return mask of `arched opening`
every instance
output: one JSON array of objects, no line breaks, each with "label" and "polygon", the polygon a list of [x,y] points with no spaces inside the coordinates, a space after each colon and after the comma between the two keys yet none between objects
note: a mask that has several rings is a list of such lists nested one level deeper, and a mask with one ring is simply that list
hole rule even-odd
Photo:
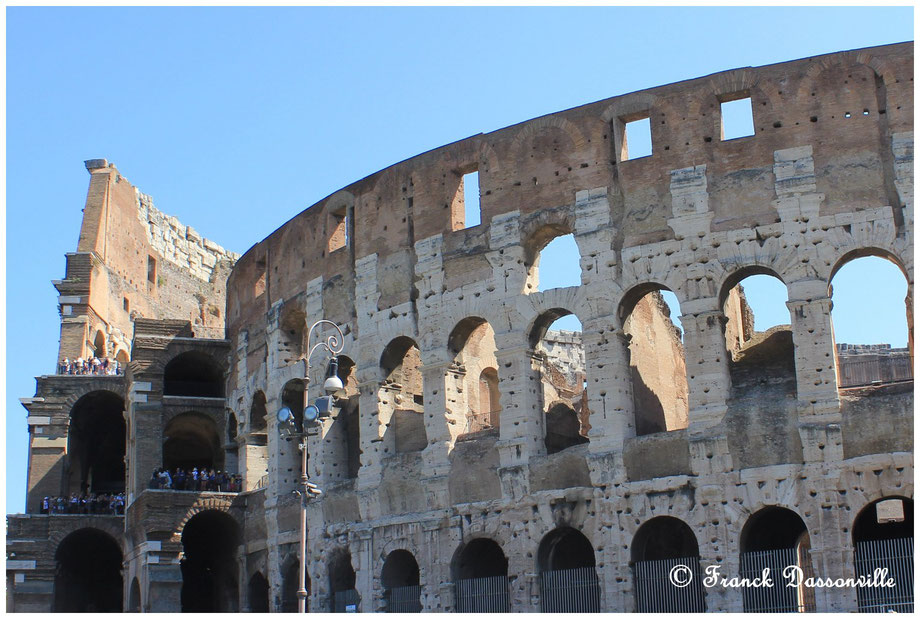
[{"label": "arched opening", "polygon": [[169,421],[163,431],[164,440],[163,447],[163,465],[169,472],[179,468],[189,472],[196,468],[199,470],[222,469],[224,458],[216,423],[207,415],[193,412],[179,414]]},{"label": "arched opening", "polygon": [[[667,516],[658,516],[644,523],[637,531],[632,542],[631,555],[634,572],[637,608],[637,612],[706,612],[705,602],[697,541],[690,527],[679,519]],[[670,578],[671,574],[685,574],[690,585],[679,586]]]},{"label": "arched opening", "polygon": [[632,386],[636,436],[687,428],[689,410],[688,387],[681,327],[676,323],[674,314],[679,313],[679,304],[672,292],[657,284],[648,284],[631,290],[620,305],[619,314],[629,346],[629,361]]},{"label": "arched opening", "polygon": [[124,401],[120,396],[108,391],[94,391],[80,398],[71,410],[68,437],[68,492],[82,494],[88,493],[105,494],[123,492],[125,488],[126,423],[123,415]]},{"label": "arched opening", "polygon": [[250,409],[249,422],[249,433],[265,433],[267,429],[267,414],[266,397],[261,390],[255,393]]},{"label": "arched opening", "polygon": [[181,605],[182,612],[239,612],[237,557],[240,538],[238,525],[228,514],[213,510],[207,510],[194,515],[184,526],[181,538],[184,558],[180,562],[182,576]]},{"label": "arched opening", "polygon": [[[910,613],[914,612],[913,595],[913,536],[914,528],[912,499],[900,497],[886,497],[869,504],[860,511],[854,522],[852,533],[855,555],[855,576],[866,580],[867,586],[857,586],[858,612],[890,613]],[[894,587],[879,587],[872,584],[873,574],[882,569],[894,583]]]},{"label": "arched opening", "polygon": [[791,407],[796,394],[795,357],[789,311],[787,306],[788,292],[785,284],[776,274],[763,267],[750,267],[734,273],[725,283],[721,296],[721,307],[726,318],[725,329],[726,348],[728,353],[733,399],[747,399],[772,403],[789,399]]},{"label": "arched opening", "polygon": [[386,603],[385,612],[419,613],[422,609],[420,599],[421,592],[419,567],[413,555],[409,551],[400,549],[392,552],[387,556],[382,569],[381,579],[384,590],[384,598]]},{"label": "arched opening", "polygon": [[541,579],[541,612],[600,612],[600,593],[598,579],[595,568],[596,563],[593,546],[581,532],[569,527],[560,527],[547,534],[542,540],[538,549],[537,561]]},{"label": "arched opening", "polygon": [[540,228],[530,238],[525,246],[525,265],[527,272],[524,293],[541,292],[552,289],[581,285],[580,251],[570,228],[564,224],[549,224]]},{"label": "arched opening", "polygon": [[333,414],[332,423],[326,435],[324,443],[326,466],[325,472],[329,481],[343,481],[357,478],[360,467],[360,421],[359,406],[360,396],[355,375],[355,363],[348,357],[340,354],[337,358],[337,375],[344,385],[344,393],[336,397],[337,410]]},{"label": "arched opening", "polygon": [[508,561],[501,548],[495,541],[485,538],[476,538],[459,548],[452,563],[452,572],[456,588],[457,612],[510,612],[510,603],[508,573]]},{"label": "arched opening", "polygon": [[424,390],[420,351],[415,341],[408,337],[400,336],[389,342],[382,353],[379,366],[383,379],[378,390],[378,432],[383,431],[381,449],[384,456],[419,451],[428,445],[424,422]]},{"label": "arched opening", "polygon": [[541,405],[544,415],[544,442],[547,454],[552,454],[572,446],[589,442],[587,436],[590,429],[585,361],[581,321],[567,309],[557,308],[544,313],[535,322],[530,335],[530,342],[534,350],[532,371],[539,373]]},{"label": "arched opening", "polygon": [[116,354],[115,358],[118,364],[119,371],[123,373],[124,369],[130,360],[128,352],[124,349],[119,349]]},{"label": "arched opening", "polygon": [[103,331],[100,330],[96,332],[94,340],[94,350],[93,352],[94,356],[100,359],[106,357],[106,340]]},{"label": "arched opening", "polygon": [[141,593],[138,578],[133,578],[129,594],[129,599],[127,611],[131,613],[139,613],[141,610]]},{"label": "arched opening", "polygon": [[334,553],[328,565],[329,581],[329,589],[331,593],[331,611],[336,613],[355,612],[359,611],[360,598],[355,587],[356,575],[352,566],[350,552],[340,549]]},{"label": "arched opening", "polygon": [[207,397],[221,398],[224,393],[224,380],[222,371],[215,361],[208,355],[197,351],[191,351],[181,354],[172,359],[166,366],[164,372],[164,396]]},{"label": "arched opening", "polygon": [[55,553],[56,566],[54,583],[53,612],[122,612],[123,591],[122,568],[123,555],[118,543],[108,534],[94,528],[84,528],[69,534],[59,545]]},{"label": "arched opening", "polygon": [[270,610],[269,597],[269,582],[261,572],[257,572],[249,579],[248,590],[248,599],[250,612],[257,613],[268,613]]},{"label": "arched opening", "polygon": [[833,302],[832,319],[837,359],[838,387],[843,388],[912,380],[912,301],[910,288],[904,272],[891,256],[881,251],[866,250],[852,252],[840,260],[833,272],[829,293]]},{"label": "arched opening", "polygon": [[771,587],[759,586],[757,580],[766,568],[772,574],[781,576],[787,567],[794,566],[801,570],[805,578],[814,577],[810,555],[810,538],[805,524],[796,512],[777,506],[768,506],[751,515],[742,530],[740,543],[741,551],[741,577],[749,580],[749,585],[742,588],[745,612],[809,612],[815,609],[814,590],[803,586],[796,588],[787,586],[784,578],[774,578]]},{"label": "arched opening", "polygon": [[487,321],[479,317],[469,317],[460,321],[448,335],[448,345],[455,362],[447,369],[446,380],[448,411],[458,422],[458,437],[486,431],[497,431],[500,425],[500,413],[501,409],[494,330]]}]

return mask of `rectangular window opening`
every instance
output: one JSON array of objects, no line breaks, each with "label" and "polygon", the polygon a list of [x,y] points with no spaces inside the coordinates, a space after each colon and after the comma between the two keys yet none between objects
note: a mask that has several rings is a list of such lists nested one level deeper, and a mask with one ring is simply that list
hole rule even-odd
[{"label": "rectangular window opening", "polygon": [[347,246],[349,241],[348,218],[346,209],[344,207],[329,214],[329,224],[330,232],[328,244],[328,251],[332,252]]},{"label": "rectangular window opening", "polygon": [[647,157],[652,155],[652,145],[650,127],[650,118],[647,116],[640,118],[635,118],[625,122],[624,134],[621,152],[621,160],[624,161]]},{"label": "rectangular window opening", "polygon": [[742,95],[737,98],[729,98],[721,102],[721,123],[722,141],[755,135],[754,129],[751,97]]},{"label": "rectangular window opening", "polygon": [[147,267],[147,278],[150,283],[156,283],[156,260],[152,256],[148,256]]},{"label": "rectangular window opening", "polygon": [[464,224],[463,229],[481,225],[480,189],[479,180],[479,172],[476,171],[463,175],[461,186],[463,191],[464,213]]}]

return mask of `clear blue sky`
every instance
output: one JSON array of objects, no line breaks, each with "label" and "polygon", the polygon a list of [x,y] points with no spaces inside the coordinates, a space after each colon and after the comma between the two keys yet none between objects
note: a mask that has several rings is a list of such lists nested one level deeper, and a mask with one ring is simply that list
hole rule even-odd
[{"label": "clear blue sky", "polygon": [[741,66],[762,65],[824,53],[914,39],[912,8],[527,8],[353,8],[235,9],[133,8],[37,8],[7,7],[7,512],[22,511],[25,496],[26,414],[17,398],[34,395],[34,375],[53,372],[59,333],[55,291],[50,282],[64,275],[64,253],[75,250],[88,181],[82,160],[105,157],[165,211],[231,250],[243,252],[306,207],[339,188],[398,161],[455,140],[603,98]]}]

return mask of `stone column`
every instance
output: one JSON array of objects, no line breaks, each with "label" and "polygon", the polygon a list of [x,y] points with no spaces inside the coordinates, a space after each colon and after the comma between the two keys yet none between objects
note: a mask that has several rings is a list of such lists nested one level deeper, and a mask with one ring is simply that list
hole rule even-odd
[{"label": "stone column", "polygon": [[632,388],[629,358],[628,342],[615,316],[607,316],[585,321],[582,335],[585,357],[588,398],[588,405],[590,410],[589,453],[588,462],[593,485],[605,485],[623,480],[625,471],[622,462],[622,449],[627,438],[635,435]]},{"label": "stone column", "polygon": [[446,375],[448,363],[441,361],[424,364],[421,369],[424,387],[424,422],[427,441],[427,445],[422,452],[422,462],[423,480],[429,509],[440,509],[450,505],[448,485],[450,466],[449,454],[456,436],[457,419],[448,408],[448,381]]},{"label": "stone column", "polygon": [[795,357],[797,395],[799,414],[799,428],[805,460],[809,462],[843,460],[842,440],[840,432],[841,419],[837,387],[836,366],[831,316],[832,301],[827,295],[827,281],[812,279],[788,283],[790,301],[786,302],[791,315]]},{"label": "stone column", "polygon": [[521,474],[531,455],[540,453],[543,448],[543,413],[541,402],[540,362],[529,348],[522,346],[513,348],[506,345],[510,334],[496,337],[498,369],[502,408],[500,415],[500,439],[497,444],[499,450],[500,466],[499,474],[502,481],[503,493],[506,499],[519,498],[529,492],[527,474]]},{"label": "stone column", "polygon": [[727,410],[727,401],[730,395],[729,354],[726,348],[724,332],[725,319],[716,296],[688,301],[683,304],[685,313],[680,319],[684,329],[684,348],[689,400],[689,417],[688,436],[690,443],[691,467],[695,474],[701,475],[731,470],[732,462],[726,438],[721,423]]}]

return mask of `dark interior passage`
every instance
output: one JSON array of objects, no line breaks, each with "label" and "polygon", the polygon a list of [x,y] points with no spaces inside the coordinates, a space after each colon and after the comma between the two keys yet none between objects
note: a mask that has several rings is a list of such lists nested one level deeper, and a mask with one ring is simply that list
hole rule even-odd
[{"label": "dark interior passage", "polygon": [[270,611],[269,604],[269,584],[267,580],[260,572],[256,572],[250,579],[248,587],[248,596],[250,611],[256,613],[267,613]]},{"label": "dark interior passage", "polygon": [[211,357],[203,353],[192,351],[178,355],[167,364],[164,373],[164,395],[194,397],[223,397],[223,376],[219,367]]},{"label": "dark interior passage", "polygon": [[72,409],[68,437],[68,450],[70,466],[69,492],[113,493],[123,491],[125,487],[125,474],[126,424],[123,416],[124,402],[120,396],[108,391],[95,391],[80,398]]},{"label": "dark interior passage", "polygon": [[182,580],[181,605],[183,612],[239,612],[236,556],[239,543],[238,527],[231,517],[221,512],[209,510],[201,512],[190,519],[183,529],[182,538],[184,557],[181,563]]},{"label": "dark interior passage", "polygon": [[116,541],[109,535],[97,529],[85,528],[70,534],[61,542],[55,554],[56,565],[53,607],[54,612],[122,612],[122,553]]},{"label": "dark interior passage", "polygon": [[497,543],[490,539],[478,538],[471,541],[460,550],[454,562],[454,568],[455,580],[501,576],[506,576],[508,569],[508,561],[501,548]]}]

